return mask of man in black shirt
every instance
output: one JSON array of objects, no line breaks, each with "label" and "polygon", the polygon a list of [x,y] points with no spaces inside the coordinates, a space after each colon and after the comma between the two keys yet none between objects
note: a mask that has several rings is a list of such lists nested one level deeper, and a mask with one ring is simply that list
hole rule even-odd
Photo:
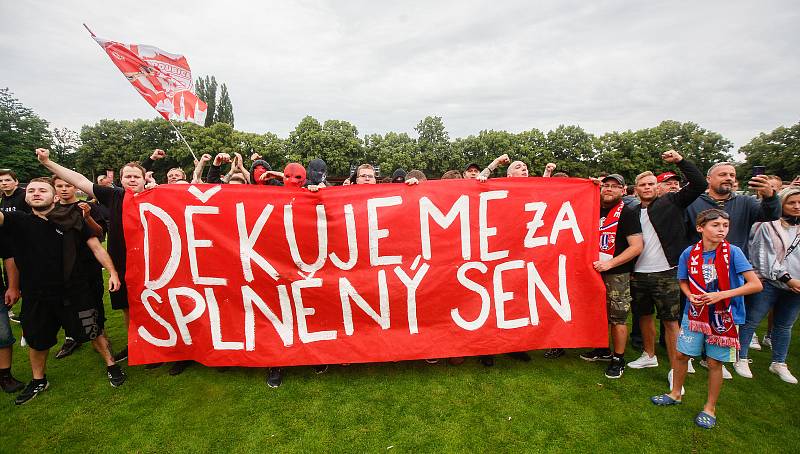
[{"label": "man in black shirt", "polygon": [[631,303],[630,284],[630,274],[632,270],[632,260],[642,251],[643,243],[641,227],[637,213],[622,201],[626,186],[623,177],[616,173],[602,179],[601,189],[600,232],[600,259],[593,264],[596,271],[600,272],[606,287],[606,296],[608,321],[611,326],[613,353],[607,348],[596,349],[580,355],[582,359],[589,361],[611,361],[605,372],[605,376],[613,379],[620,378],[624,371],[624,354],[627,337],[627,327],[626,322]]},{"label": "man in black shirt", "polygon": [[[85,334],[87,339],[104,338],[102,331],[102,321],[92,306],[92,296],[82,284],[86,281],[82,262],[78,258],[81,243],[89,246],[96,259],[110,272],[109,287],[113,292],[120,287],[119,278],[111,260],[96,237],[91,234],[79,217],[60,216],[54,213],[55,190],[49,178],[39,178],[31,181],[26,188],[26,201],[32,209],[33,214],[15,212],[4,214],[0,212],[0,225],[11,240],[22,245],[15,259],[20,272],[20,284],[24,298],[22,309],[22,325],[28,345],[33,378],[14,402],[18,405],[26,403],[48,388],[49,384],[46,377],[46,361],[49,349],[56,345],[58,332],[62,326],[68,331]],[[106,352],[107,374],[113,387],[123,384],[126,376],[110,357],[110,352]],[[104,342],[99,342],[94,345],[99,348]]]},{"label": "man in black shirt", "polygon": [[0,386],[4,392],[11,393],[18,391],[25,385],[11,375],[12,355],[12,347],[16,341],[9,322],[9,310],[18,300],[20,296],[19,285],[19,277],[14,258],[11,253],[11,249],[4,231],[0,228],[0,258],[3,262],[8,275],[8,289],[2,275],[0,273],[0,292],[3,296],[4,301],[0,305]]},{"label": "man in black shirt", "polygon": [[[104,241],[108,222],[103,212],[96,203],[80,202],[76,195],[76,187],[55,176],[52,180],[58,199],[58,203],[53,211],[68,214],[73,210],[80,215],[91,231],[100,241]],[[96,308],[104,319],[103,295],[105,291],[102,272],[102,268],[88,248],[81,246],[78,259],[82,262],[90,290],[94,296]],[[67,332],[65,342],[56,354],[56,359],[60,359],[72,354],[82,343],[77,341],[79,337],[73,336],[73,333]],[[101,346],[100,351],[106,352],[109,348]]]},{"label": "man in black shirt", "polygon": [[4,212],[21,211],[30,213],[30,208],[25,202],[25,191],[18,187],[18,180],[16,174],[11,170],[3,168],[0,172],[0,211]]},{"label": "man in black shirt", "polygon": [[[49,150],[40,148],[36,150],[38,160],[56,176],[73,185],[91,197],[96,199],[109,210],[108,251],[118,271],[121,282],[120,290],[111,294],[111,305],[113,309],[122,310],[124,315],[125,327],[129,326],[128,295],[127,288],[125,284],[126,254],[126,247],[124,237],[122,213],[125,194],[127,189],[136,194],[145,190],[145,171],[138,163],[132,162],[127,164],[121,169],[120,178],[122,187],[108,187],[94,184],[84,176],[72,170],[66,168],[54,162],[49,159]],[[114,356],[116,363],[127,359],[127,346]]]}]

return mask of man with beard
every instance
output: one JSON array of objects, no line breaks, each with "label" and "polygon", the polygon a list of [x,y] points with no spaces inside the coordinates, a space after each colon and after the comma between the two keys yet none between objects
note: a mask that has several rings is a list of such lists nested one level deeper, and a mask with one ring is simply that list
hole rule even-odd
[{"label": "man with beard", "polygon": [[606,297],[608,321],[611,326],[613,353],[607,348],[600,348],[580,355],[582,359],[589,361],[611,361],[605,372],[605,377],[615,379],[621,377],[625,368],[624,355],[627,338],[627,327],[626,323],[631,301],[630,286],[630,274],[633,269],[632,261],[643,249],[642,231],[639,217],[635,209],[625,205],[622,199],[626,187],[623,177],[617,174],[612,174],[602,179],[601,189],[600,232],[600,259],[593,264],[596,271],[600,272],[606,288]]},{"label": "man with beard", "polygon": [[[697,214],[707,209],[718,208],[726,212],[730,217],[730,228],[727,238],[729,243],[738,247],[747,253],[747,243],[752,225],[757,222],[768,222],[780,218],[781,212],[780,200],[777,196],[777,191],[771,186],[768,177],[763,175],[755,176],[748,183],[750,189],[754,190],[759,197],[735,194],[733,185],[736,181],[736,170],[730,162],[721,162],[713,165],[707,173],[708,190],[694,201],[686,210],[686,216],[687,222],[693,224]],[[689,233],[688,241],[695,244],[700,238],[695,228],[687,229]]]},{"label": "man with beard", "polygon": [[[111,305],[113,309],[123,310],[125,329],[129,326],[128,294],[124,279],[126,266],[126,249],[123,226],[123,202],[126,192],[139,193],[145,190],[145,169],[136,162],[131,162],[122,167],[120,173],[121,187],[108,187],[95,184],[79,173],[64,167],[50,160],[50,151],[39,147],[36,151],[38,161],[57,177],[73,185],[91,197],[96,199],[109,210],[108,251],[118,271],[121,282],[121,287],[118,291],[111,294]],[[127,345],[114,356],[114,361],[118,363],[127,359],[128,354]]]},{"label": "man with beard", "polygon": [[[659,196],[657,177],[648,171],[637,175],[635,182],[636,192],[641,202],[638,208],[643,235],[644,247],[636,262],[631,282],[632,306],[634,317],[638,316],[643,339],[643,352],[640,358],[626,364],[629,368],[638,369],[658,366],[655,350],[655,336],[654,313],[656,308],[660,320],[664,323],[666,346],[671,366],[675,363],[677,338],[680,315],[680,290],[677,278],[677,268],[679,256],[688,244],[686,237],[686,225],[683,221],[685,209],[705,190],[706,184],[699,169],[672,149],[662,154],[664,162],[677,165],[687,181],[687,185],[677,192],[666,192]],[[667,376],[671,387],[672,366]]]},{"label": "man with beard", "polygon": [[[109,272],[109,289],[113,292],[120,287],[119,277],[110,258],[96,237],[87,229],[80,216],[57,216],[53,212],[55,205],[55,191],[49,178],[38,178],[31,181],[26,188],[26,201],[32,209],[33,214],[21,213],[0,213],[0,225],[13,241],[26,245],[15,258],[20,271],[21,290],[25,297],[22,308],[22,325],[29,347],[29,355],[33,378],[16,399],[14,404],[21,405],[31,400],[50,386],[46,376],[46,362],[49,349],[56,345],[58,332],[61,327],[76,334],[86,327],[87,340],[90,332],[94,337],[102,340],[95,345],[106,361],[108,378],[112,386],[117,387],[125,382],[125,374],[112,360],[107,342],[103,343],[103,320],[93,306],[92,297],[81,285],[85,271],[78,252],[81,245],[86,245],[95,257]],[[106,351],[101,350],[103,344]]]}]

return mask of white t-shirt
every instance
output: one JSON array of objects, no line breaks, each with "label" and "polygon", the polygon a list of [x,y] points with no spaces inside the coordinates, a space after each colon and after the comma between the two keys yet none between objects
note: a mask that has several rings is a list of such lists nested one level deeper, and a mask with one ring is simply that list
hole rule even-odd
[{"label": "white t-shirt", "polygon": [[650,221],[646,208],[642,207],[640,216],[640,220],[643,234],[644,247],[642,253],[639,255],[634,267],[634,272],[645,273],[651,273],[665,271],[672,268],[667,261],[664,251],[656,232]]}]

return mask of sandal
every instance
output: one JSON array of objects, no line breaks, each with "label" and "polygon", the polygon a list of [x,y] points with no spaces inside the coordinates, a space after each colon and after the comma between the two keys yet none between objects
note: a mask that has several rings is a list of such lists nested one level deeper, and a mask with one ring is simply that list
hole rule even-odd
[{"label": "sandal", "polygon": [[696,425],[702,428],[706,429],[710,429],[716,426],[716,418],[703,411],[702,411],[696,416],[695,421]]},{"label": "sandal", "polygon": [[669,394],[661,394],[663,395],[654,396],[650,398],[652,403],[658,406],[667,406],[678,405],[682,403],[682,401],[673,399]]}]

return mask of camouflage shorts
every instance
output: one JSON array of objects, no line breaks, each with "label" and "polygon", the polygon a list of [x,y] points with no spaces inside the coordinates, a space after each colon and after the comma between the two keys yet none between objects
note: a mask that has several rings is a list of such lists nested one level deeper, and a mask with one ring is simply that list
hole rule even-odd
[{"label": "camouflage shorts", "polygon": [[681,316],[680,299],[681,294],[676,269],[671,269],[662,272],[646,273],[634,273],[630,283],[633,300],[633,311],[636,316],[651,315],[656,311],[661,321],[679,321]]},{"label": "camouflage shorts", "polygon": [[606,289],[606,297],[608,322],[613,325],[625,324],[629,312],[631,307],[630,276],[627,272],[618,274],[602,274]]}]

